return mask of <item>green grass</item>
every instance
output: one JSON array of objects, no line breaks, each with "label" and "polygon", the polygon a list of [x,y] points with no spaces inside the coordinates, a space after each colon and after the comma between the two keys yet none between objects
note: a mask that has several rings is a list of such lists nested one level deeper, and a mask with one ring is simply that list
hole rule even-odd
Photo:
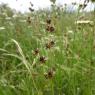
[{"label": "green grass", "polygon": [[[1,16],[0,19],[0,27],[3,26],[6,28],[4,30],[0,30],[0,95],[95,95],[95,36],[95,28],[95,24],[92,26],[88,24],[84,24],[80,25],[75,24],[75,21],[78,20],[79,15],[82,15],[82,13],[79,14],[75,13],[67,13],[60,11],[54,11],[50,13],[52,23],[55,27],[55,32],[50,33],[46,31],[46,20],[48,17],[48,12],[46,11],[37,12],[39,13],[35,13],[27,14],[23,14],[16,18],[11,17],[11,19],[6,21],[5,16]],[[49,49],[46,49],[45,44],[52,39],[55,43],[53,47]],[[85,18],[87,17],[89,20],[93,20],[94,14],[92,13],[85,13]],[[32,17],[32,21],[29,25],[28,22],[22,22],[23,20],[27,20],[28,15]],[[40,62],[39,58],[42,56],[45,56],[47,59],[45,63]],[[38,48],[39,50],[39,54],[34,56],[33,51]],[[56,12],[59,13],[56,19]],[[70,29],[73,33],[69,33]]]}]

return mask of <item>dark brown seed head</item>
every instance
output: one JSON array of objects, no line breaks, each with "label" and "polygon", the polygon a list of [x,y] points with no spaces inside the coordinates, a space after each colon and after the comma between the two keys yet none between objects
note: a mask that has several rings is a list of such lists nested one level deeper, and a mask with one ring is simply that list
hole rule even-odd
[{"label": "dark brown seed head", "polygon": [[54,74],[54,73],[53,69],[51,69],[45,74],[45,78],[48,79],[49,79],[53,78]]},{"label": "dark brown seed head", "polygon": [[32,2],[30,2],[31,7],[33,7],[34,6]]},{"label": "dark brown seed head", "polygon": [[54,32],[54,30],[55,30],[53,26],[47,25],[46,30],[49,32]]},{"label": "dark brown seed head", "polygon": [[27,20],[28,23],[31,24],[31,17],[28,17]]},{"label": "dark brown seed head", "polygon": [[53,41],[51,41],[50,44],[53,45],[56,43]]},{"label": "dark brown seed head", "polygon": [[49,70],[51,71],[48,71],[48,78],[52,78],[53,76],[53,71]]},{"label": "dark brown seed head", "polygon": [[51,49],[49,48],[53,47],[54,43],[55,45],[54,41],[50,41],[50,42],[46,44],[46,49]]},{"label": "dark brown seed head", "polygon": [[51,47],[51,46],[48,42],[46,45],[46,49],[50,49]]},{"label": "dark brown seed head", "polygon": [[51,19],[48,19],[46,20],[47,24],[51,24]]},{"label": "dark brown seed head", "polygon": [[80,3],[79,8],[82,8],[83,6],[83,4],[81,4]]},{"label": "dark brown seed head", "polygon": [[39,53],[39,49],[37,49],[39,48],[35,49],[33,54],[36,55],[40,54]]},{"label": "dark brown seed head", "polygon": [[46,28],[47,31],[50,31],[50,27],[49,24]]},{"label": "dark brown seed head", "polygon": [[31,24],[31,20],[27,20],[28,23]]},{"label": "dark brown seed head", "polygon": [[50,32],[54,32],[54,30],[55,30],[53,26],[50,27]]},{"label": "dark brown seed head", "polygon": [[41,63],[45,63],[47,59],[45,58],[47,57],[41,56],[39,60]]},{"label": "dark brown seed head", "polygon": [[29,20],[32,18],[29,16],[28,19]]},{"label": "dark brown seed head", "polygon": [[72,2],[72,5],[76,5],[76,2]]},{"label": "dark brown seed head", "polygon": [[32,12],[35,10],[29,7],[29,10]]}]

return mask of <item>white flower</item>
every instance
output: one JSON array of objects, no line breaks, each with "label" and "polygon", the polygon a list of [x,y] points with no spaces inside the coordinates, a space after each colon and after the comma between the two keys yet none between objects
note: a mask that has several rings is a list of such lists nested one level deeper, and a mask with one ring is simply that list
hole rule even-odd
[{"label": "white flower", "polygon": [[6,28],[2,26],[1,28],[0,26],[0,30],[4,30]]},{"label": "white flower", "polygon": [[68,33],[73,33],[73,31],[71,30],[69,30]]},{"label": "white flower", "polygon": [[87,20],[78,20],[80,21],[76,21],[75,24],[93,24],[93,21]]}]

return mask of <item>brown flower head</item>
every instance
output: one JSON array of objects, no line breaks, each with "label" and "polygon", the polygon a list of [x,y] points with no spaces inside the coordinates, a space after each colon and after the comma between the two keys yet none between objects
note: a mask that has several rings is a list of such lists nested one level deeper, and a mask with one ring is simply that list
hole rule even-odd
[{"label": "brown flower head", "polygon": [[31,7],[33,7],[34,6],[32,2],[30,2]]},{"label": "brown flower head", "polygon": [[48,25],[46,29],[48,32],[54,32],[55,28],[52,26]]},{"label": "brown flower head", "polygon": [[72,5],[77,5],[77,3],[76,2],[72,2]]},{"label": "brown flower head", "polygon": [[50,41],[50,42],[46,44],[46,49],[49,49],[53,47],[55,43],[54,41]]},{"label": "brown flower head", "polygon": [[47,24],[51,24],[51,19],[48,19],[46,20]]},{"label": "brown flower head", "polygon": [[45,56],[41,56],[39,60],[41,63],[45,63],[47,59],[46,58]]},{"label": "brown flower head", "polygon": [[35,10],[29,7],[29,9],[31,12],[35,12],[33,11]]},{"label": "brown flower head", "polygon": [[39,53],[39,49],[37,49],[39,48],[35,49],[33,53],[34,55],[38,55]]},{"label": "brown flower head", "polygon": [[50,27],[51,26],[47,25],[46,30],[49,31],[50,31]]},{"label": "brown flower head", "polygon": [[55,71],[52,69],[50,69],[45,75],[46,80],[47,79],[50,79],[54,77]]},{"label": "brown flower head", "polygon": [[50,32],[54,32],[54,30],[55,30],[53,26],[50,27]]},{"label": "brown flower head", "polygon": [[27,20],[28,23],[31,24],[31,17],[28,17]]}]

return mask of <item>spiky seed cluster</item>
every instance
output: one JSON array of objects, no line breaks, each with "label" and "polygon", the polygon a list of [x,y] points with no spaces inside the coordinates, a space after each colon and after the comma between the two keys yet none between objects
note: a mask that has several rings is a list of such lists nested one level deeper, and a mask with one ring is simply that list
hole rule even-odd
[{"label": "spiky seed cluster", "polygon": [[52,79],[53,78],[55,74],[55,70],[52,68],[49,70],[48,71],[45,75],[45,78],[48,79]]},{"label": "spiky seed cluster", "polygon": [[48,19],[46,20],[47,24],[51,24],[51,19]]},{"label": "spiky seed cluster", "polygon": [[27,20],[28,23],[31,24],[31,17],[28,17]]},{"label": "spiky seed cluster", "polygon": [[45,63],[47,59],[46,58],[45,56],[40,56],[39,60],[41,63]]},{"label": "spiky seed cluster", "polygon": [[33,53],[34,55],[38,55],[39,53],[39,49],[37,49],[39,48],[35,49]]},{"label": "spiky seed cluster", "polygon": [[46,26],[46,30],[49,32],[54,32],[55,30],[55,29],[51,22],[53,21],[49,18],[46,20],[47,25]]},{"label": "spiky seed cluster", "polygon": [[54,41],[51,41],[46,44],[46,49],[49,49],[53,47],[55,43]]},{"label": "spiky seed cluster", "polygon": [[46,30],[49,32],[54,32],[55,28],[53,26],[49,25],[47,25]]},{"label": "spiky seed cluster", "polygon": [[32,13],[34,10],[34,8],[33,10],[30,6],[29,9]]},{"label": "spiky seed cluster", "polygon": [[31,1],[30,3],[31,7],[29,7],[29,10],[32,12],[34,12],[33,5]]}]

